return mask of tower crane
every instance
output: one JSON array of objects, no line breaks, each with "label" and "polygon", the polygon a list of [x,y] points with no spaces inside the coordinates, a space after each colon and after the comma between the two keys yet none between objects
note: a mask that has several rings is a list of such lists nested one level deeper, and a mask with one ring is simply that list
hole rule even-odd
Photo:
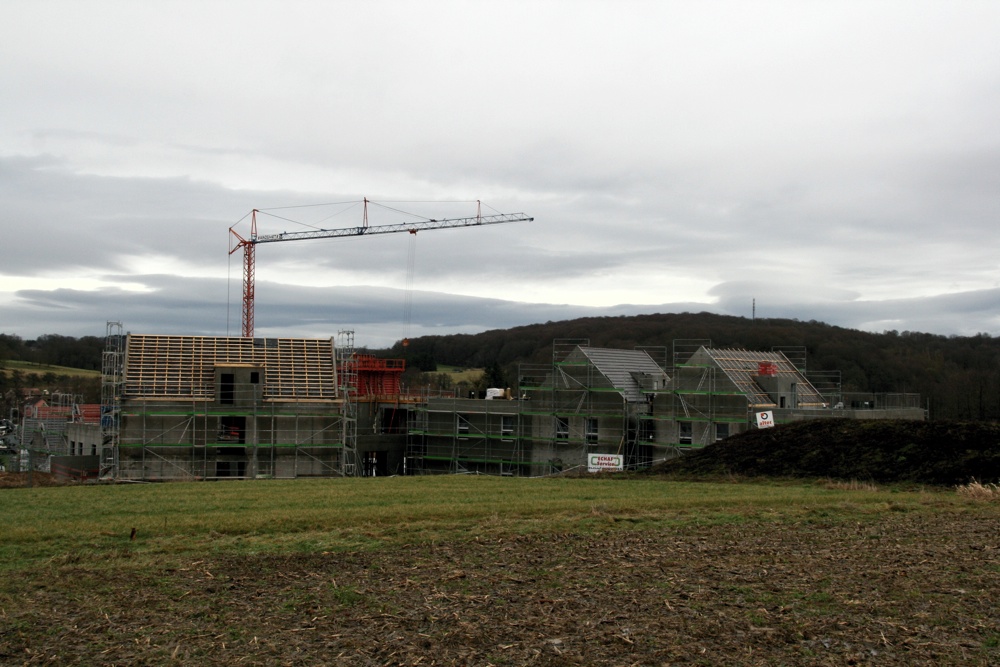
[{"label": "tower crane", "polygon": [[481,202],[477,202],[477,214],[472,217],[424,220],[391,224],[368,226],[368,201],[365,197],[363,221],[362,226],[331,229],[320,229],[305,231],[258,235],[256,216],[260,209],[253,209],[251,215],[251,226],[249,238],[244,238],[235,229],[235,225],[229,229],[231,236],[230,255],[243,248],[243,281],[242,336],[252,338],[254,333],[255,260],[255,249],[258,244],[287,241],[408,232],[412,234],[425,230],[480,226],[514,222],[529,222],[534,220],[522,213],[481,215]]}]

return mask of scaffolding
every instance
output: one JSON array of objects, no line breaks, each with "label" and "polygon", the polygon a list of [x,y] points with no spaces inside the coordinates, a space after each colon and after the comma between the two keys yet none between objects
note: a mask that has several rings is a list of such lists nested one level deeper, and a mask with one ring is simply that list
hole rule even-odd
[{"label": "scaffolding", "polygon": [[661,392],[656,398],[657,408],[648,418],[653,424],[647,430],[656,441],[670,449],[701,448],[728,435],[728,423],[744,423],[746,419],[746,406],[739,409],[737,415],[733,409],[730,397],[743,395],[720,384],[719,370],[714,364],[695,361],[696,353],[701,349],[711,349],[712,343],[711,339],[675,339],[671,346],[670,384],[669,391]]},{"label": "scaffolding", "polygon": [[341,475],[341,439],[339,407],[301,406],[254,402],[255,390],[244,385],[235,385],[232,395],[235,405],[221,406],[211,402],[197,400],[167,403],[146,402],[140,406],[128,405],[123,414],[119,478],[137,480],[263,478]]},{"label": "scaffolding", "polygon": [[452,396],[424,397],[410,413],[405,463],[406,474],[486,474],[504,476],[531,476],[533,464],[524,449],[524,423],[522,419],[522,401],[518,398],[471,399]]},{"label": "scaffolding", "polygon": [[[515,390],[490,390],[488,399],[447,395],[404,396],[399,387],[404,362],[356,352],[352,331],[339,331],[338,340],[221,338],[122,334],[121,323],[109,322],[103,359],[100,417],[101,473],[105,479],[133,480],[278,478],[437,473],[536,476],[583,469],[595,455],[617,455],[626,468],[643,467],[686,448],[699,448],[750,427],[753,410],[778,410],[779,420],[822,417],[911,417],[917,395],[847,395],[841,391],[839,374],[810,374],[826,380],[815,385],[804,378],[805,348],[777,348],[770,352],[712,348],[710,340],[678,339],[672,346],[621,350],[591,347],[588,339],[554,339],[549,363],[519,365]],[[35,441],[57,428],[36,428]]]},{"label": "scaffolding", "polygon": [[704,348],[708,349],[712,348],[712,343],[711,339],[675,339],[672,343],[671,366],[667,371],[672,378],[676,373],[678,367],[684,367],[700,348]]},{"label": "scaffolding", "polygon": [[106,325],[105,347],[102,356],[101,413],[100,423],[101,443],[100,478],[105,479],[113,479],[118,475],[119,462],[121,399],[124,383],[124,338],[122,321],[109,321]]},{"label": "scaffolding", "polygon": [[338,333],[337,357],[339,364],[339,390],[341,395],[343,455],[340,464],[340,474],[344,476],[357,476],[360,471],[357,446],[357,406],[356,402],[358,390],[358,362],[354,345],[354,330],[343,330]]},{"label": "scaffolding", "polygon": [[736,430],[732,425],[746,424],[747,416],[746,402],[743,393],[732,388],[731,384],[725,381],[725,375],[715,366],[705,363],[675,363],[669,392],[665,392],[666,408],[652,417],[664,431],[658,439],[674,449],[700,448],[726,437]]},{"label": "scaffolding", "polygon": [[842,375],[840,370],[833,371],[813,371],[806,374],[807,380],[813,385],[823,398],[824,402],[831,406],[836,406],[843,403],[844,399],[842,385]]},{"label": "scaffolding", "polygon": [[[753,412],[781,410],[787,420],[817,415],[816,410],[825,410],[831,405],[830,399],[841,395],[839,373],[817,373],[806,376],[807,352],[804,346],[773,347],[771,353],[739,349],[714,349],[708,340],[675,340],[673,374],[667,408],[656,417],[673,429],[667,436],[671,445],[680,448],[694,448],[703,447],[751,426]],[[818,388],[811,380],[812,376],[823,383]]]},{"label": "scaffolding", "polygon": [[[690,449],[703,447],[753,427],[753,412],[777,410],[782,421],[840,416],[882,418],[894,416],[890,410],[912,408],[910,396],[860,397],[852,401],[851,410],[831,410],[825,394],[804,376],[805,348],[797,347],[768,352],[713,348],[710,340],[676,340],[669,355],[664,348],[615,350],[590,347],[587,339],[557,339],[553,343],[551,364],[521,364],[518,368],[517,394],[509,402],[427,396],[414,411],[409,430],[406,471],[413,474],[434,472],[544,475],[582,468],[594,454],[620,454],[626,468],[647,466]],[[829,385],[821,388],[840,395],[839,375],[829,375]],[[500,432],[505,419],[511,429]],[[913,409],[899,417],[913,418]],[[663,371],[669,366],[671,378]]]},{"label": "scaffolding", "polygon": [[539,476],[585,469],[592,454],[620,456],[624,467],[643,467],[651,463],[654,444],[642,439],[640,418],[651,411],[651,396],[666,389],[666,354],[663,348],[654,348],[661,361],[657,363],[647,350],[613,350],[590,347],[589,339],[555,339],[550,364],[519,364],[516,391],[494,399],[428,398],[414,410],[408,438],[407,471],[414,474],[436,472]]},{"label": "scaffolding", "polygon": [[[102,386],[102,437],[106,452],[102,461],[103,476],[124,480],[176,480],[324,476],[339,476],[356,471],[355,415],[352,401],[340,399],[342,388],[337,385],[337,353],[332,339],[257,339],[216,337],[121,335],[119,324],[109,329]],[[349,378],[341,378],[345,388],[352,386]]]}]

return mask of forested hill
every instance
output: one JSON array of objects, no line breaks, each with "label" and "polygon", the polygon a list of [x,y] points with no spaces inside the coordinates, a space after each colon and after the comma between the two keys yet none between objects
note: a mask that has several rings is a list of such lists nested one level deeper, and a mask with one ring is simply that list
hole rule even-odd
[{"label": "forested hill", "polygon": [[820,323],[781,319],[751,319],[705,313],[683,313],[586,318],[532,325],[468,335],[427,336],[411,339],[407,348],[398,343],[387,354],[406,358],[408,365],[432,371],[435,364],[475,367],[499,366],[508,378],[515,378],[518,362],[546,363],[552,360],[553,341],[561,339],[587,339],[592,346],[631,349],[638,346],[666,348],[668,356],[676,340],[709,339],[715,347],[730,347],[766,351],[776,347],[806,347],[808,371],[841,371],[844,390],[884,393],[919,393],[934,418],[981,420],[1000,420],[1000,339],[984,334],[968,337],[944,336],[914,332],[869,333]]},{"label": "forested hill", "polygon": [[[375,351],[386,356],[406,358],[409,367],[433,372],[439,364],[488,369],[505,376],[507,386],[516,382],[518,363],[550,363],[555,340],[587,339],[592,346],[630,349],[640,347],[662,348],[668,356],[676,340],[711,340],[714,346],[766,351],[776,347],[805,347],[808,371],[841,371],[844,391],[920,393],[933,418],[1000,421],[1000,339],[984,334],[968,337],[943,336],[914,332],[868,333],[819,323],[779,319],[751,319],[705,313],[682,313],[633,316],[585,318],[489,331],[474,335],[426,336],[412,339],[406,349],[398,342],[393,349]],[[100,370],[103,338],[48,335],[29,342],[15,336],[0,334],[0,367],[5,359]]]},{"label": "forested hill", "polygon": [[4,360],[31,362],[31,363],[99,371],[101,367],[102,355],[105,342],[103,337],[88,336],[80,338],[51,334],[41,336],[35,340],[25,340],[18,336],[0,333],[0,366]]}]

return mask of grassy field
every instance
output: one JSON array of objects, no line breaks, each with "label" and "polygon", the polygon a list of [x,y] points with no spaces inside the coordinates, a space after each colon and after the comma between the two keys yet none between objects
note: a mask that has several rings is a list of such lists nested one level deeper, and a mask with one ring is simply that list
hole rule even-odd
[{"label": "grassy field", "polygon": [[1000,502],[980,502],[947,489],[897,490],[838,483],[703,483],[644,478],[513,479],[445,476],[365,479],[52,487],[0,490],[0,664],[421,664],[672,664],[999,664],[1000,618],[992,600],[1000,565]]},{"label": "grassy field", "polygon": [[618,527],[655,528],[667,525],[751,521],[798,521],[821,515],[860,520],[886,510],[889,505],[909,509],[960,508],[966,504],[952,493],[845,491],[814,485],[671,483],[648,479],[502,479],[490,477],[437,476],[376,479],[312,480],[55,487],[5,490],[0,497],[5,509],[0,528],[0,570],[21,570],[54,559],[85,556],[97,568],[106,554],[127,547],[135,562],[210,552],[257,553],[371,549],[403,543],[532,532],[600,531]]},{"label": "grassy field", "polygon": [[483,375],[484,369],[480,368],[463,368],[446,365],[437,365],[437,373],[445,374],[449,376],[455,385],[463,382],[469,384],[475,383]]},{"label": "grassy field", "polygon": [[9,375],[15,371],[19,371],[25,375],[33,373],[40,376],[51,373],[57,376],[62,376],[92,378],[96,378],[101,376],[101,372],[76,368],[12,360],[0,360],[0,372]]}]

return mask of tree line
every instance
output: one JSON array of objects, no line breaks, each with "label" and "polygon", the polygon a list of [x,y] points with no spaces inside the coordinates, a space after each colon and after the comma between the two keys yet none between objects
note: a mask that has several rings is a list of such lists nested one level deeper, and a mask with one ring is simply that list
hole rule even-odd
[{"label": "tree line", "polygon": [[[77,369],[100,371],[104,342],[104,338],[92,337],[76,338],[52,334],[41,336],[35,340],[25,340],[16,335],[0,334],[0,418],[18,417],[23,406],[22,398],[26,391],[37,389],[49,392],[49,401],[53,394],[65,394],[86,403],[100,403],[101,385],[100,378],[60,373],[45,367],[60,366]],[[28,367],[8,368],[7,361],[24,362]],[[38,366],[38,371],[32,368],[32,364]]]},{"label": "tree line", "polygon": [[[555,341],[587,341],[591,346],[627,349],[648,348],[659,361],[670,360],[680,341],[709,340],[714,347],[767,351],[778,348],[804,348],[807,373],[839,371],[844,392],[918,393],[934,419],[1000,421],[1000,339],[985,333],[969,336],[948,336],[906,331],[864,332],[818,322],[787,319],[753,319],[704,313],[678,313],[631,316],[582,318],[469,334],[422,336],[383,350],[369,350],[379,356],[405,359],[411,373],[435,373],[439,365],[488,369],[489,378],[484,380],[488,386],[516,386],[520,364],[551,364]],[[49,335],[31,341],[0,333],[0,366],[5,359],[100,370],[104,338]]]},{"label": "tree line", "polygon": [[80,338],[50,334],[41,336],[34,340],[25,340],[16,335],[0,334],[0,361],[7,360],[20,361],[42,365],[64,366],[78,369],[100,371],[103,351],[105,342],[103,337],[88,336]]}]

